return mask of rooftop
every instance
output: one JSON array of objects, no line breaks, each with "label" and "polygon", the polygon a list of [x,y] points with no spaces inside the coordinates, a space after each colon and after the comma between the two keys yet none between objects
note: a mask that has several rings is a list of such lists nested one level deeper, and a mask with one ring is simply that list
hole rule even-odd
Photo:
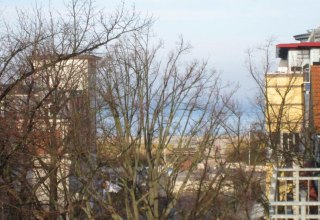
[{"label": "rooftop", "polygon": [[279,44],[275,46],[278,48],[283,48],[292,49],[297,48],[295,49],[310,48],[320,48],[320,42],[301,42],[297,43],[293,43]]}]

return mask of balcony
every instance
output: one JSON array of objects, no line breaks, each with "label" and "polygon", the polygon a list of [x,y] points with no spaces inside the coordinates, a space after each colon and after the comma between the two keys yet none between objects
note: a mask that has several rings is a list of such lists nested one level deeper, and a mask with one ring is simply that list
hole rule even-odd
[{"label": "balcony", "polygon": [[320,197],[319,193],[320,173],[320,168],[301,168],[297,166],[291,168],[275,168],[271,178],[270,195],[269,199],[270,203],[270,209],[269,211],[271,220],[290,219],[294,220],[303,219],[320,219]]}]

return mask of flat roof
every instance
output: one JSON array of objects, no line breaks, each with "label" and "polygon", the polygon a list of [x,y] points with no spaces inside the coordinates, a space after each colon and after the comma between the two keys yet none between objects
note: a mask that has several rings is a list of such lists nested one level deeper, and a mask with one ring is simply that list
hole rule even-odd
[{"label": "flat roof", "polygon": [[301,42],[297,43],[293,43],[281,44],[276,45],[277,48],[285,48],[289,49],[294,48],[320,48],[320,42]]}]

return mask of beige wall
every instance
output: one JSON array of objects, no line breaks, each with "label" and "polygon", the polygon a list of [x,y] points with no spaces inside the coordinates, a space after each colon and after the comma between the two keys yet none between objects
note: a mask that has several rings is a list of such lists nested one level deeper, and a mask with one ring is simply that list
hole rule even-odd
[{"label": "beige wall", "polygon": [[266,104],[267,108],[266,115],[266,125],[268,130],[275,131],[277,130],[277,124],[280,124],[280,130],[284,132],[300,132],[303,121],[303,93],[302,89],[303,79],[303,74],[271,74],[266,75]]},{"label": "beige wall", "polygon": [[88,86],[88,68],[89,70],[88,60],[82,59],[78,59],[74,58],[74,59],[65,60],[47,68],[42,69],[42,67],[53,61],[47,60],[38,60],[34,61],[35,66],[40,69],[34,76],[35,80],[37,81],[41,80],[40,84],[43,84],[47,86],[53,87],[57,83],[59,83],[59,89],[85,90]]}]

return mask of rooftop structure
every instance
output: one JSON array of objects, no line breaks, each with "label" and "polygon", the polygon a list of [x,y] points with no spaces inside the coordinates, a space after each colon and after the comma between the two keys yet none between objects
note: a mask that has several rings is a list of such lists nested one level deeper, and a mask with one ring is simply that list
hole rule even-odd
[{"label": "rooftop structure", "polygon": [[296,38],[294,39],[301,42],[319,42],[320,40],[320,27],[318,27],[318,28],[310,30],[307,31],[307,33],[301,34],[299,34],[292,37]]}]

